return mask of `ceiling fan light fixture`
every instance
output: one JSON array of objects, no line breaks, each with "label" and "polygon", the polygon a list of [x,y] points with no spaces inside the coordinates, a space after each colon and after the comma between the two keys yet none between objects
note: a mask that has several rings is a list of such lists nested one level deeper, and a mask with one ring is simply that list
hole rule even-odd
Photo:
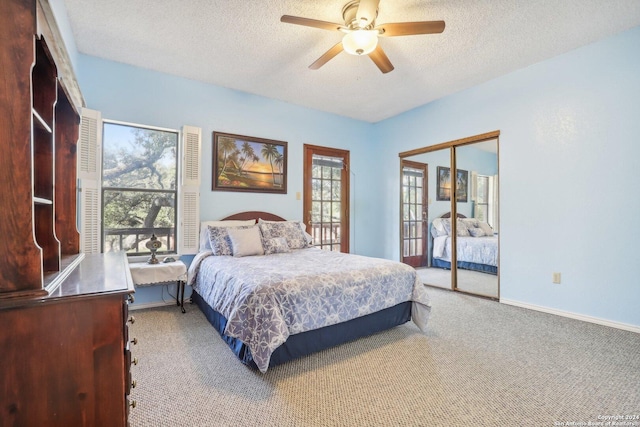
[{"label": "ceiling fan light fixture", "polygon": [[348,53],[354,55],[366,55],[372,52],[377,47],[378,41],[378,31],[374,30],[355,30],[345,35],[342,42],[344,50]]}]

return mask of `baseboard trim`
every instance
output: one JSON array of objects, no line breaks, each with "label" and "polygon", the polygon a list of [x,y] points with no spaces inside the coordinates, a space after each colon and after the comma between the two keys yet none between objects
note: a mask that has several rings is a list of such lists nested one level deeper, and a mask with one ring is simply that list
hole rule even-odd
[{"label": "baseboard trim", "polygon": [[518,301],[501,298],[499,302],[505,304],[542,312],[592,323],[600,325],[628,331],[640,334],[640,327],[624,323],[604,319],[580,314],[531,304]]},{"label": "baseboard trim", "polygon": [[179,308],[176,304],[175,300],[171,301],[158,301],[147,303],[139,303],[130,304],[129,306],[129,310],[138,310],[151,308],[164,307],[170,305],[176,306],[178,310]]}]

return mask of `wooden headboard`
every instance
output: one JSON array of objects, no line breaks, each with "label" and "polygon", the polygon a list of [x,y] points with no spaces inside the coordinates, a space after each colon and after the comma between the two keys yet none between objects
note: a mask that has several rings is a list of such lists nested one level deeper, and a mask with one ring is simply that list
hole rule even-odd
[{"label": "wooden headboard", "polygon": [[257,211],[249,211],[237,213],[222,219],[223,220],[248,220],[252,219],[257,222],[259,218],[268,221],[285,221],[285,219],[279,216],[267,212]]},{"label": "wooden headboard", "polygon": [[[440,216],[440,218],[450,218],[451,216],[451,212],[448,212]],[[462,214],[458,213],[457,214],[457,218],[468,218]]]}]

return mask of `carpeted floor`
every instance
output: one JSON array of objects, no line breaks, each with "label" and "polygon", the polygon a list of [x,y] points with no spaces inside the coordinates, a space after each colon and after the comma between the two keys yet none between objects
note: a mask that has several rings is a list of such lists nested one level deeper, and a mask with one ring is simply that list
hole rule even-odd
[{"label": "carpeted floor", "polygon": [[600,421],[599,416],[640,414],[640,335],[628,332],[505,305],[493,301],[433,288],[431,292],[433,309],[427,334],[423,334],[411,323],[273,368],[263,375],[244,366],[235,357],[195,306],[188,305],[186,315],[174,306],[135,311],[136,322],[131,327],[131,335],[139,340],[132,353],[140,362],[131,370],[137,385],[130,396],[137,404],[130,414],[131,426],[534,426],[577,425]]}]

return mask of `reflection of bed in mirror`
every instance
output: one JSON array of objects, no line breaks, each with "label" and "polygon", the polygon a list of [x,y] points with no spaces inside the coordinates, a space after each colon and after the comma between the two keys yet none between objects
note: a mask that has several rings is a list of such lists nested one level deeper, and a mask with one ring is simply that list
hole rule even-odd
[{"label": "reflection of bed in mirror", "polygon": [[[497,275],[498,265],[498,239],[490,225],[475,218],[467,218],[463,215],[457,214],[458,218],[457,227],[457,268],[478,271]],[[432,245],[432,267],[451,269],[451,216],[450,212],[433,220],[431,225]]]}]

